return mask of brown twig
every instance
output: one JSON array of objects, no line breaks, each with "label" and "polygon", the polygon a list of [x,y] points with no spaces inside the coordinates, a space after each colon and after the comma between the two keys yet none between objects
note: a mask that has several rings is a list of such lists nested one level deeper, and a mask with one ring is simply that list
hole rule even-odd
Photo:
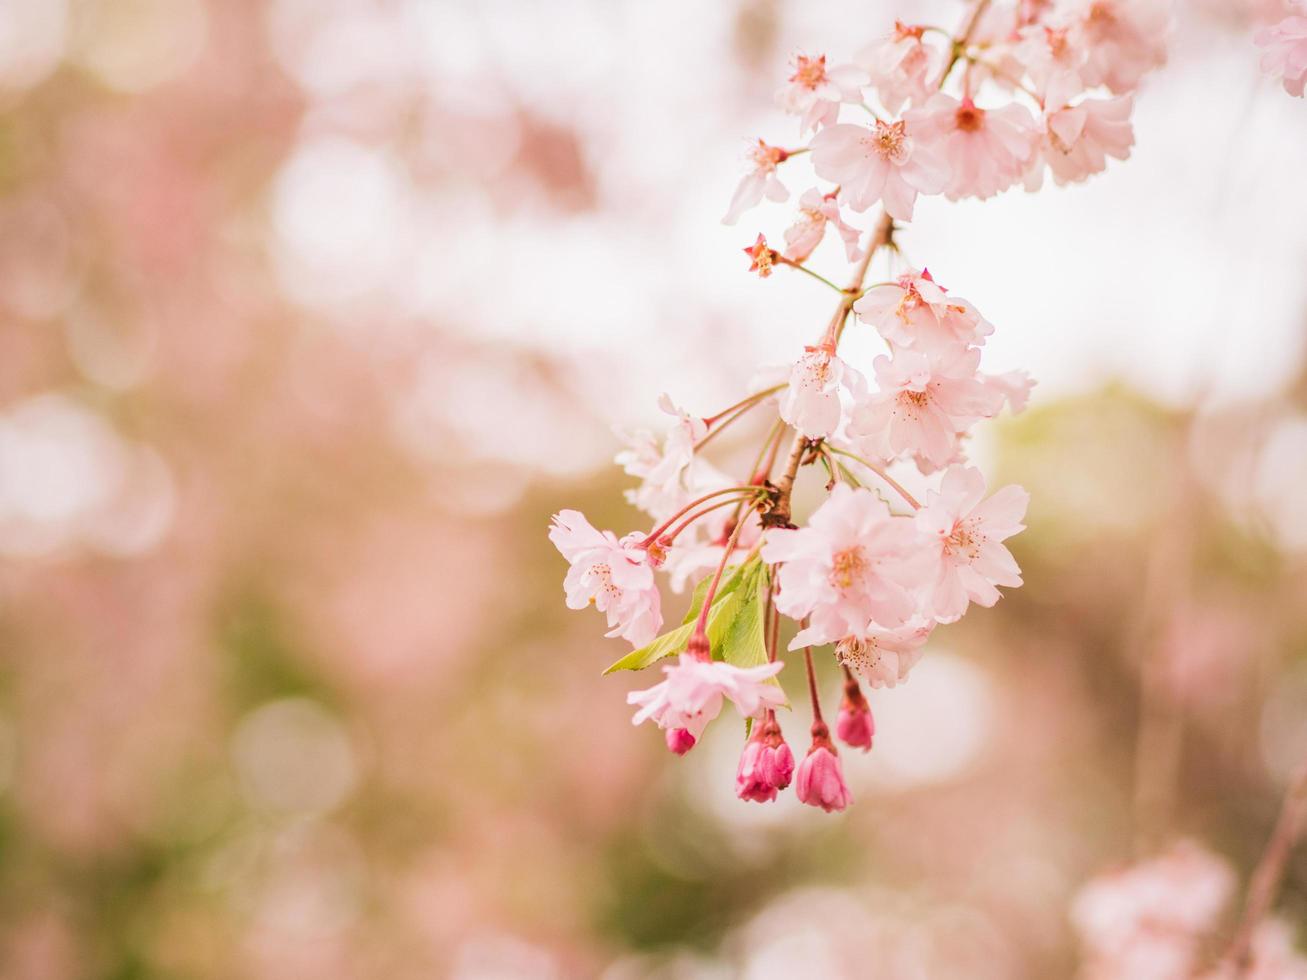
[{"label": "brown twig", "polygon": [[1250,880],[1244,911],[1224,960],[1233,967],[1233,977],[1245,977],[1252,965],[1252,946],[1256,931],[1277,896],[1289,857],[1307,822],[1307,762],[1303,763],[1290,783],[1274,830]]}]

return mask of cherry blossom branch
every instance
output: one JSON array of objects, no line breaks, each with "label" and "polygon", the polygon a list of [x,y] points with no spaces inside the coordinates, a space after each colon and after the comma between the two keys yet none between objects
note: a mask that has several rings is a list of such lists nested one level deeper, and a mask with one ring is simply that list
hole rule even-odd
[{"label": "cherry blossom branch", "polygon": [[1224,961],[1234,967],[1234,977],[1245,977],[1252,965],[1253,940],[1257,929],[1273,903],[1278,892],[1289,857],[1307,822],[1307,760],[1291,781],[1272,835],[1251,877],[1244,912]]}]

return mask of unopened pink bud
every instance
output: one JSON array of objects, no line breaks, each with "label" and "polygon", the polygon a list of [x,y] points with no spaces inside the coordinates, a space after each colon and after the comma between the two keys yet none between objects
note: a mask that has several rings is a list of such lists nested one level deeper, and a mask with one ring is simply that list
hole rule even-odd
[{"label": "unopened pink bud", "polygon": [[754,735],[746,744],[741,756],[737,774],[737,797],[758,802],[769,802],[775,800],[778,792],[789,785],[793,776],[795,765],[792,752],[782,737],[779,727],[774,720],[769,719],[758,726]]},{"label": "unopened pink bud", "polygon": [[697,741],[694,735],[685,728],[666,729],[665,735],[666,743],[669,750],[678,755],[684,755],[694,747]]},{"label": "unopened pink bud", "polygon": [[848,746],[866,751],[871,749],[875,730],[874,719],[869,706],[859,687],[856,679],[852,678],[846,683],[845,693],[837,720],[837,736]]},{"label": "unopened pink bud", "polygon": [[795,781],[796,794],[802,803],[820,807],[827,812],[842,810],[853,801],[843,777],[841,764],[823,724],[819,733],[814,725],[814,740],[808,754],[798,768]]},{"label": "unopened pink bud", "polygon": [[705,631],[697,628],[688,641],[685,653],[689,656],[705,662],[712,660],[711,645]]}]

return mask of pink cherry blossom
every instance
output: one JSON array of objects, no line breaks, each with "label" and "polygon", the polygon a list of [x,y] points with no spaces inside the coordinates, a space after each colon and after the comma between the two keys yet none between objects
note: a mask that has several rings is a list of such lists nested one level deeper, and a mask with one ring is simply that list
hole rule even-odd
[{"label": "pink cherry blossom", "polygon": [[784,740],[775,718],[770,716],[756,727],[752,737],[746,743],[737,769],[736,790],[738,798],[758,802],[775,801],[778,792],[789,786],[794,774],[795,763],[792,751]]},{"label": "pink cherry blossom", "polygon": [[923,42],[924,28],[896,22],[894,32],[863,51],[856,61],[868,71],[882,105],[889,113],[898,113],[906,102],[917,103],[926,100],[931,90],[931,79],[938,64],[942,67],[942,53]]},{"label": "pink cherry blossom", "polygon": [[764,236],[760,233],[757,237],[754,244],[741,250],[752,260],[748,271],[756,272],[760,278],[766,278],[771,275],[779,253],[769,247]]},{"label": "pink cherry blossom", "polygon": [[1303,97],[1307,84],[1307,8],[1303,8],[1304,13],[1289,16],[1273,26],[1261,30],[1254,37],[1255,44],[1264,49],[1261,59],[1261,68],[1263,72],[1282,80],[1285,91],[1292,96]]},{"label": "pink cherry blossom", "polygon": [[896,350],[892,358],[882,354],[873,364],[880,390],[854,409],[848,430],[867,453],[887,460],[913,454],[938,467],[948,462],[957,450],[959,436],[979,419],[994,416],[1002,406],[1003,394],[984,384],[977,374],[980,350],[960,347],[936,351]]},{"label": "pink cherry blossom", "polygon": [[780,589],[775,599],[778,610],[794,619],[811,618],[808,626],[797,634],[789,649],[832,642],[850,634],[863,631],[871,621],[897,626],[912,615],[916,604],[911,591],[920,574],[913,562],[920,543],[910,518],[892,516],[885,501],[871,490],[840,484],[812,515],[806,527],[792,530],[774,529],[768,532],[761,553],[766,563],[784,563],[779,573]]},{"label": "pink cherry blossom", "polygon": [[[1073,80],[1064,75],[1050,83],[1046,101],[1045,134],[1041,147],[1041,155],[1058,184],[1076,182],[1105,169],[1108,157],[1123,160],[1128,158],[1134,141],[1133,127],[1130,120],[1133,104],[1132,95],[1107,99],[1087,98],[1073,106],[1069,104]],[[1035,164],[1026,186],[1038,186],[1042,165]]]},{"label": "pink cherry blossom", "polygon": [[1021,487],[1009,484],[984,501],[985,481],[978,469],[954,466],[944,473],[939,492],[928,491],[925,504],[914,516],[922,536],[932,542],[933,573],[922,595],[927,615],[943,623],[960,619],[970,601],[989,608],[1001,597],[996,586],[1014,587],[1023,584],[1019,568],[1003,541],[1021,530],[1030,495]]},{"label": "pink cherry blossom", "polygon": [[841,66],[827,69],[825,56],[812,57],[797,53],[792,60],[793,73],[786,84],[777,93],[777,102],[790,114],[800,116],[800,133],[837,122],[841,102],[861,102],[861,87],[869,83],[870,79],[865,71],[855,66]]},{"label": "pink cherry blossom", "polygon": [[840,198],[856,211],[864,211],[879,201],[894,219],[911,220],[917,193],[934,194],[943,190],[949,179],[948,165],[927,146],[918,143],[903,120],[890,124],[877,119],[871,127],[851,124],[837,124],[823,129],[811,141],[814,168],[819,176],[840,185]]},{"label": "pink cherry blossom", "polygon": [[661,625],[660,597],[647,551],[640,546],[645,537],[636,532],[619,541],[612,532],[596,530],[579,511],[564,510],[553,516],[549,534],[550,539],[571,565],[564,583],[567,607],[579,610],[591,604],[608,615],[609,637],[624,637],[637,648],[648,643],[656,636]]},{"label": "pink cherry blossom", "polygon": [[764,197],[775,202],[788,200],[789,193],[776,174],[777,166],[788,158],[789,152],[779,147],[771,146],[759,139],[756,147],[751,148],[749,158],[752,166],[739,183],[721,223],[733,226],[742,214],[758,204]]},{"label": "pink cherry blossom", "polygon": [[1000,393],[1013,414],[1020,414],[1027,405],[1032,391],[1036,383],[1026,371],[1015,370],[995,375],[990,374],[982,376],[983,384]]},{"label": "pink cherry blossom", "polygon": [[854,310],[863,321],[875,326],[883,337],[900,347],[910,347],[925,351],[935,351],[980,344],[994,329],[967,300],[946,296],[946,290],[934,281],[928,270],[903,274],[896,283],[887,283],[869,289],[854,305]]},{"label": "pink cherry blossom", "polygon": [[834,194],[825,195],[815,187],[805,192],[800,199],[800,211],[795,221],[784,233],[786,243],[785,258],[795,262],[804,262],[822,241],[828,223],[834,224],[844,244],[848,262],[856,262],[863,254],[860,247],[861,231],[844,222]]},{"label": "pink cherry blossom", "polygon": [[923,647],[935,625],[916,618],[903,625],[893,628],[882,628],[871,623],[857,635],[846,636],[837,643],[835,651],[837,659],[852,671],[863,676],[875,690],[884,687],[893,688],[906,680],[912,667],[921,659]]},{"label": "pink cherry blossom", "polygon": [[1236,887],[1237,878],[1227,862],[1195,841],[1180,841],[1152,859],[1104,873],[1088,882],[1073,899],[1070,918],[1086,952],[1085,976],[1093,978],[1143,977],[1184,978],[1196,975],[1203,939],[1218,922]]},{"label": "pink cherry blossom", "polygon": [[661,729],[685,729],[697,742],[708,723],[720,713],[723,698],[731,699],[743,717],[756,717],[763,709],[783,704],[786,698],[779,686],[767,682],[779,673],[783,665],[779,661],[751,668],[741,668],[718,661],[702,660],[689,654],[682,654],[675,665],[664,667],[666,679],[653,687],[628,694],[628,704],[641,706],[633,718],[633,725],[652,719]]},{"label": "pink cherry blossom", "polygon": [[659,409],[676,420],[660,442],[656,436],[645,430],[618,434],[628,443],[628,448],[618,453],[614,460],[627,474],[641,478],[641,486],[627,492],[627,500],[658,520],[669,516],[691,499],[688,492],[700,486],[711,489],[713,485],[730,485],[708,464],[695,458],[694,446],[708,432],[705,419],[693,416],[673,403],[669,395],[665,393],[658,400]]},{"label": "pink cherry blossom", "polygon": [[831,742],[823,724],[818,735],[818,726],[814,726],[814,740],[807,755],[799,765],[795,778],[796,795],[801,802],[820,808],[827,812],[844,810],[853,800],[844,779],[841,764],[834,746]]},{"label": "pink cherry blossom", "polygon": [[831,346],[808,347],[792,369],[788,386],[780,395],[780,417],[809,438],[824,438],[832,434],[839,426],[842,418],[841,391],[866,392],[866,383],[862,375],[839,358]]},{"label": "pink cherry blossom", "polygon": [[1116,94],[1128,93],[1136,88],[1145,73],[1166,61],[1166,42],[1169,31],[1171,0],[1078,0],[1073,15],[1086,44],[1086,60],[1080,70],[1084,82],[1090,85],[1104,85]]},{"label": "pink cherry blossom", "polygon": [[960,101],[940,92],[904,117],[919,144],[927,144],[947,162],[952,174],[943,192],[953,201],[965,197],[988,198],[1018,183],[1029,165],[1039,139],[1039,132],[1030,111],[1014,101],[995,109],[981,109],[968,98]]},{"label": "pink cherry blossom", "polygon": [[1014,54],[1034,84],[1036,93],[1042,95],[1053,77],[1064,76],[1079,80],[1081,67],[1087,58],[1087,50],[1079,30],[1072,26],[1054,27],[1037,23],[1023,30]]}]

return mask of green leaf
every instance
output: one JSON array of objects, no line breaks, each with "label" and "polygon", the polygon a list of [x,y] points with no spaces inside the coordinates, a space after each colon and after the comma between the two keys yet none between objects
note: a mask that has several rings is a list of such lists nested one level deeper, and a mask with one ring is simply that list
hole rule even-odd
[{"label": "green leaf", "polygon": [[[607,668],[605,674],[621,670],[641,670],[663,658],[683,651],[689,641],[713,576],[709,575],[694,589],[689,610],[682,625],[661,635],[649,644],[626,655]],[[734,622],[743,596],[757,590],[741,587],[755,581],[762,562],[756,558],[734,569],[728,578],[725,574],[708,613],[708,635],[715,659],[721,659],[718,650],[728,627]]]},{"label": "green leaf", "polygon": [[[729,575],[724,572],[723,579],[714,598],[714,605],[733,592],[741,585],[748,570],[752,568],[753,562],[742,565],[728,568]],[[692,594],[690,606],[682,621],[682,625],[692,623],[697,619],[705,596],[713,578],[713,574],[709,574],[697,584]]]},{"label": "green leaf", "polygon": [[760,561],[739,588],[740,599],[734,615],[724,631],[719,658],[737,667],[754,667],[765,663],[767,658],[763,610],[770,579],[767,566]]}]

